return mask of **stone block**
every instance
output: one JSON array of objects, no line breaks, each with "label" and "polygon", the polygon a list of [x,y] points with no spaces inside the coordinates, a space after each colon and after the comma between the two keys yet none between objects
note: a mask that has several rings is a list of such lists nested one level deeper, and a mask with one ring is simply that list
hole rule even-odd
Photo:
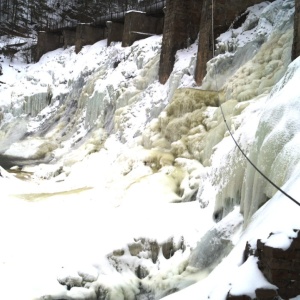
[{"label": "stone block", "polygon": [[95,27],[90,24],[78,24],[76,30],[76,35],[75,52],[77,53],[81,50],[83,46],[87,45],[91,45],[101,40],[106,38],[106,29],[104,28],[99,27]]},{"label": "stone block", "polygon": [[69,29],[64,29],[62,33],[63,34],[64,44],[64,48],[68,48],[66,47],[71,46],[75,45],[76,41],[76,29],[73,30]]},{"label": "stone block", "polygon": [[107,46],[108,46],[113,42],[121,42],[123,38],[124,24],[122,23],[112,22],[108,22],[106,23],[107,29]]},{"label": "stone block", "polygon": [[250,300],[253,299],[249,296],[245,295],[232,295],[229,293],[226,298],[226,300]]},{"label": "stone block", "polygon": [[124,28],[122,42],[122,46],[125,47],[130,46],[136,41],[152,35],[162,34],[163,30],[163,18],[159,18],[150,16],[148,16],[143,12],[131,11],[125,14]]},{"label": "stone block", "polygon": [[162,244],[162,250],[163,256],[167,259],[168,259],[173,256],[174,252],[175,252],[174,249],[173,238],[171,238],[171,239],[167,241]]},{"label": "stone block", "polygon": [[299,272],[292,270],[288,270],[278,269],[280,270],[265,269],[263,272],[263,273],[269,281],[275,284],[275,285],[280,281],[285,281],[289,282],[291,280],[300,280],[300,276]]},{"label": "stone block", "polygon": [[280,259],[278,259],[270,257],[271,258],[266,257],[266,263],[265,261],[266,266],[272,270],[279,270],[277,269],[285,270],[289,270],[293,269],[293,265],[294,265],[292,260]]},{"label": "stone block", "polygon": [[164,25],[162,46],[159,71],[159,81],[164,84],[167,80],[173,69],[175,61],[175,56],[177,51],[187,47],[194,42],[197,37],[199,30],[201,9],[203,0],[167,0],[166,5]]},{"label": "stone block", "polygon": [[293,267],[294,269],[299,271],[300,273],[300,261],[297,259],[296,258],[293,262]]},{"label": "stone block", "polygon": [[[295,5],[294,24],[294,36],[292,50],[292,60],[296,59],[300,54],[300,3],[299,1],[295,1]],[[299,238],[299,234],[298,232],[298,236]]]},{"label": "stone block", "polygon": [[[293,239],[291,246],[287,250],[273,248],[266,245],[259,240],[257,242],[257,255],[259,259],[258,266],[268,281],[278,287],[278,298],[275,297],[274,299],[288,299],[293,298],[300,295],[300,242],[299,231],[298,232],[297,237]],[[258,291],[256,295],[258,300],[260,299],[272,299],[272,292],[267,292],[263,291],[265,293],[271,293],[269,298],[268,294],[265,296],[261,294],[262,292]]]},{"label": "stone block", "polygon": [[50,32],[40,31],[42,32],[38,32],[38,38],[35,57],[35,61],[37,61],[46,53],[50,51],[52,51],[58,48],[63,47],[63,37],[61,32],[60,31],[56,32]]},{"label": "stone block", "polygon": [[264,257],[270,257],[278,259],[290,259],[292,254],[290,251],[286,251],[282,249],[270,247],[265,245],[264,246],[262,250],[261,256]]},{"label": "stone block", "polygon": [[281,298],[285,299],[289,299],[294,298],[300,295],[300,281],[296,281],[298,282],[294,282],[284,288],[282,288],[279,292]]},{"label": "stone block", "polygon": [[256,299],[259,300],[272,300],[279,299],[277,290],[270,289],[266,289],[260,288],[258,290],[257,288],[255,292],[256,296]]},{"label": "stone block", "polygon": [[158,258],[159,250],[159,246],[157,242],[158,241],[150,241],[149,244],[150,244],[150,248],[152,261],[154,263],[156,263]]}]

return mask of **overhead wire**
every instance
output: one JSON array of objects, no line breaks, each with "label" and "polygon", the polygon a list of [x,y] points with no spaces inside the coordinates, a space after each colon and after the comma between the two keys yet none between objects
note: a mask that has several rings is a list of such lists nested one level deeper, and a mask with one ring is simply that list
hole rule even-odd
[{"label": "overhead wire", "polygon": [[[255,165],[245,153],[237,141],[234,137],[232,132],[227,122],[224,111],[223,110],[220,98],[220,95],[217,82],[217,78],[216,76],[218,72],[216,65],[217,64],[213,64],[214,68],[214,73],[213,71],[214,76],[215,84],[218,97],[218,101],[223,120],[230,135],[235,144],[241,153],[244,157],[259,174],[265,179],[274,187],[289,199],[299,206],[300,206],[300,203],[295,199],[283,190],[277,185],[267,176]],[[213,57],[215,57],[214,33],[214,0],[212,0],[212,6],[211,4],[212,12],[211,10],[212,18],[211,16],[212,24],[211,22],[212,40],[212,45]]]}]

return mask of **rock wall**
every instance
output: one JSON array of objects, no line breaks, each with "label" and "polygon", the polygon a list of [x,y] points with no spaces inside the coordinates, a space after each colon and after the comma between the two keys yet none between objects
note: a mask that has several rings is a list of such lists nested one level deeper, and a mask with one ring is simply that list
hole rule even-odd
[{"label": "rock wall", "polygon": [[260,240],[258,240],[257,245],[257,255],[259,259],[259,268],[265,276],[267,280],[278,287],[278,294],[284,299],[288,299],[293,298],[300,295],[300,232],[299,230],[296,238],[290,238],[292,242],[291,243],[290,247],[286,250],[275,248],[270,247],[266,245]]},{"label": "rock wall", "polygon": [[152,35],[161,34],[163,31],[163,18],[159,18],[150,16],[148,16],[144,12],[131,11],[126,13],[125,17],[124,28],[122,43],[123,47],[131,46],[135,41],[148,37]]},{"label": "rock wall", "polygon": [[201,10],[203,0],[167,0],[165,14],[165,21],[160,62],[159,77],[160,82],[164,84],[167,80],[172,71],[174,64],[176,51],[187,47],[194,42],[198,34]]},{"label": "rock wall", "polygon": [[[259,258],[258,267],[261,271],[266,279],[272,284],[278,287],[278,289],[266,289],[260,288],[255,291],[255,300],[266,300],[289,299],[294,298],[300,295],[300,230],[294,230],[295,235],[289,238],[291,245],[286,249],[275,248],[267,245],[268,238],[265,242],[258,240],[256,249],[251,249],[250,245],[247,243],[244,255],[244,261],[251,255],[255,255]],[[227,299],[230,300],[251,300],[252,298],[246,295],[231,295],[228,292]],[[275,234],[271,233],[269,238]]]}]

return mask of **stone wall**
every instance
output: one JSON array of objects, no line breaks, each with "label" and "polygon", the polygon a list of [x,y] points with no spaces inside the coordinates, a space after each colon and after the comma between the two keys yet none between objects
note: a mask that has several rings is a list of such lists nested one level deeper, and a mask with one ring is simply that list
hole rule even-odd
[{"label": "stone wall", "polygon": [[163,36],[161,56],[160,61],[159,78],[160,82],[164,84],[167,80],[171,72],[172,72],[175,60],[175,55],[178,50],[187,47],[194,42],[198,35],[201,9],[203,0],[167,0],[165,14],[165,22]]},{"label": "stone wall", "polygon": [[64,44],[64,48],[68,48],[66,47],[75,45],[76,39],[76,29],[74,28],[73,30],[69,29],[64,29],[62,33],[63,35]]},{"label": "stone wall", "polygon": [[295,6],[294,25],[294,36],[292,52],[292,60],[296,59],[300,54],[300,41],[299,43],[300,37],[300,0],[295,0]]},{"label": "stone wall", "polygon": [[52,51],[59,48],[63,46],[63,37],[61,33],[59,32],[50,32],[40,31],[42,32],[38,32],[38,40],[36,48],[34,60],[37,61],[46,53],[50,51]]},{"label": "stone wall", "polygon": [[109,22],[106,23],[107,29],[107,46],[108,46],[113,42],[121,42],[123,37],[124,25],[123,23],[118,23],[109,21]]},{"label": "stone wall", "polygon": [[159,18],[151,16],[147,16],[144,12],[131,11],[131,12],[126,13],[125,17],[122,44],[123,47],[131,46],[135,41],[151,36],[151,35],[162,34],[163,30],[163,18]]},{"label": "stone wall", "polygon": [[[258,267],[261,271],[266,279],[272,284],[278,287],[276,290],[259,288],[255,292],[256,295],[255,300],[266,300],[289,299],[294,298],[300,295],[300,230],[294,230],[296,237],[290,237],[291,243],[290,247],[285,250],[268,246],[260,240],[258,240],[256,249],[251,249],[250,245],[247,243],[244,255],[244,262],[250,255],[254,255],[258,257]],[[231,295],[228,293],[226,300],[251,300],[251,297],[244,295]],[[271,232],[269,239],[273,234]]]},{"label": "stone wall", "polygon": [[[197,58],[197,62],[195,74],[195,80],[200,86],[204,77],[206,73],[206,63],[213,57],[212,30],[212,11],[211,0],[203,0],[201,16],[199,36],[199,42]],[[220,0],[215,2],[214,9],[214,37],[215,39],[222,33],[226,31],[239,15],[240,15],[250,6],[263,2],[262,0],[245,0],[241,1],[235,0]]]},{"label": "stone wall", "polygon": [[259,259],[259,268],[265,276],[267,280],[278,287],[278,293],[282,299],[288,299],[293,298],[300,295],[300,232],[299,230],[296,238],[290,238],[292,242],[289,248],[285,250],[274,248],[267,246],[258,239],[257,246],[257,255]]},{"label": "stone wall", "polygon": [[76,29],[76,33],[75,52],[77,53],[81,50],[83,46],[87,45],[91,45],[101,40],[106,38],[106,30],[107,29],[103,28],[94,27],[89,24],[78,24]]}]

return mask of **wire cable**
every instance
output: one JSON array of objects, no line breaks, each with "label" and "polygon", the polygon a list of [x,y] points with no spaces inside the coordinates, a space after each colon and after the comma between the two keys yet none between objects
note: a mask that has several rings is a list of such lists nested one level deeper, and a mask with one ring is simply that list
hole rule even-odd
[{"label": "wire cable", "polygon": [[[226,119],[222,106],[220,99],[220,95],[217,83],[217,79],[216,76],[218,72],[216,65],[214,63],[214,73],[213,71],[214,76],[215,84],[218,97],[218,101],[223,120],[229,133],[235,144],[244,157],[260,175],[265,179],[274,187],[284,195],[300,207],[300,203],[295,199],[283,190],[277,185],[260,170],[249,158],[245,153],[236,140],[233,135],[226,120]],[[213,53],[213,57],[215,57],[214,40],[214,0],[212,0],[212,12],[211,10],[212,18],[212,41],[213,47],[212,45]]]}]

